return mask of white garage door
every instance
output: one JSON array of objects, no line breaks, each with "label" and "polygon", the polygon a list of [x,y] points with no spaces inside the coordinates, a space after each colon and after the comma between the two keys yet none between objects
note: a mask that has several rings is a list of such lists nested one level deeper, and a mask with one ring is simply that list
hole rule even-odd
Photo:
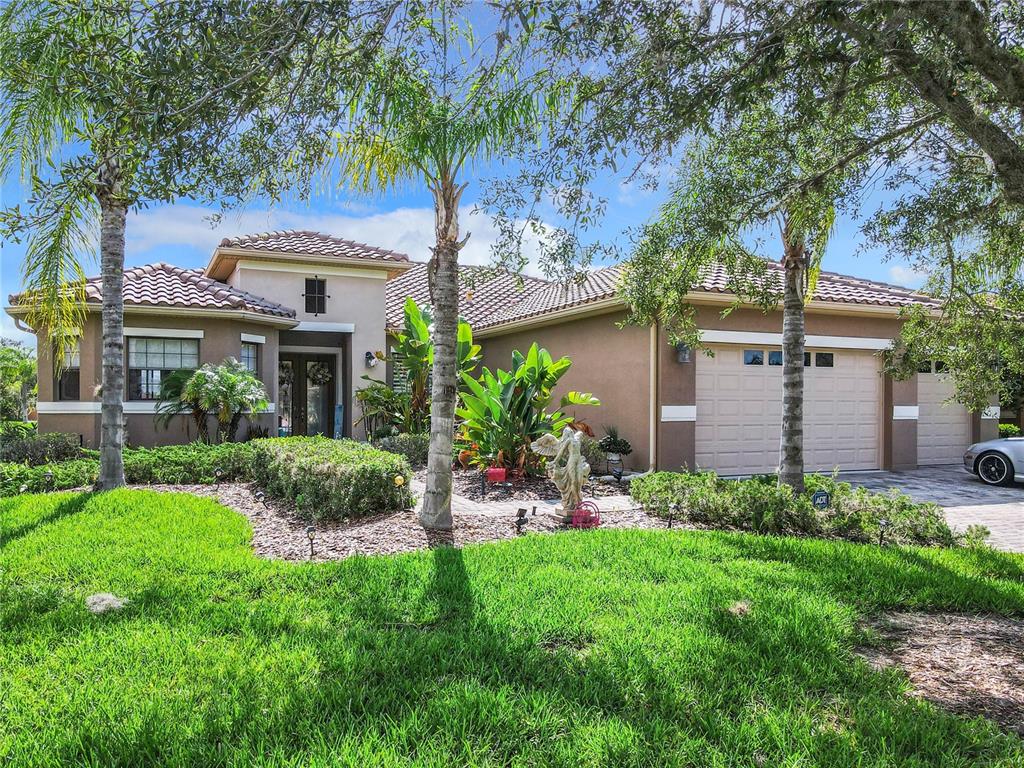
[{"label": "white garage door", "polygon": [[[696,363],[696,459],[698,466],[729,475],[775,472],[778,462],[781,427],[782,378],[781,348],[759,347],[714,346],[715,357],[699,356]],[[805,465],[808,471],[840,469],[877,469],[880,465],[880,427],[881,381],[877,356],[867,350],[808,350],[810,366],[805,369],[804,434]]]},{"label": "white garage door", "polygon": [[970,413],[964,406],[954,403],[944,403],[954,393],[952,381],[942,374],[918,373],[918,465],[959,464],[970,441],[972,417]]}]

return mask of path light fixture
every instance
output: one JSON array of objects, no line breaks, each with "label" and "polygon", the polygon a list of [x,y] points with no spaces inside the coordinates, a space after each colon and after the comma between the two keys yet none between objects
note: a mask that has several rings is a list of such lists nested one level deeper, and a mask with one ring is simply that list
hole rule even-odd
[{"label": "path light fixture", "polygon": [[22,484],[19,489],[20,494],[21,493],[26,493],[28,489],[28,485],[26,484]]},{"label": "path light fixture", "polygon": [[532,507],[532,516],[536,516],[537,512],[537,507],[538,506],[534,505]]},{"label": "path light fixture", "polygon": [[314,555],[314,550],[315,528],[312,524],[306,527],[306,532],[309,542],[309,558],[311,561]]},{"label": "path light fixture", "polygon": [[680,506],[678,503],[674,503],[669,506],[668,522],[667,527],[672,529],[673,522],[676,515],[680,510]]},{"label": "path light fixture", "polygon": [[517,515],[514,523],[518,534],[522,533],[523,529],[528,522],[527,513],[527,508],[519,508],[517,511]]},{"label": "path light fixture", "polygon": [[52,490],[52,486],[54,478],[53,472],[48,470],[44,475],[44,479],[45,485],[46,490]]},{"label": "path light fixture", "polygon": [[224,473],[222,469],[218,467],[214,469],[214,476],[215,484],[219,485],[222,479]]},{"label": "path light fixture", "polygon": [[400,475],[396,475],[393,481],[395,486],[400,488],[405,485],[405,480],[404,476]]},{"label": "path light fixture", "polygon": [[884,542],[884,537],[885,533],[889,528],[891,526],[891,522],[887,519],[879,519],[879,538],[878,542],[879,546],[882,546]]},{"label": "path light fixture", "polygon": [[260,503],[265,507],[267,506],[266,498],[264,492],[260,490],[255,493],[254,496],[255,500]]}]

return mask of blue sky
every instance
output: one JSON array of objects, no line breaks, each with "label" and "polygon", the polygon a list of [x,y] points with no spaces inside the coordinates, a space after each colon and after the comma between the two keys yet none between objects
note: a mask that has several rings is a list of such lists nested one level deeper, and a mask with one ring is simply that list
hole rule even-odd
[{"label": "blue sky", "polygon": [[[411,185],[399,193],[371,199],[353,197],[343,192],[327,192],[308,203],[287,203],[271,209],[257,202],[237,213],[228,214],[215,230],[205,219],[211,212],[187,200],[130,213],[127,225],[126,263],[130,266],[162,260],[183,267],[204,267],[222,237],[280,229],[311,229],[407,253],[414,260],[427,260],[433,237],[433,215],[430,196],[424,188]],[[848,217],[839,220],[823,265],[826,270],[916,287],[922,280],[907,264],[885,260],[880,252],[862,252],[858,220]],[[599,239],[628,247],[627,230],[653,218],[665,191],[649,190],[625,183],[624,177],[608,176],[594,190],[608,200],[608,209],[601,228],[592,234]],[[466,263],[487,264],[496,230],[485,215],[468,215],[481,190],[481,181],[505,172],[500,163],[477,168],[463,199],[463,229],[473,233],[461,259]],[[20,289],[24,244],[0,243],[0,297]],[[24,202],[23,190],[16,179],[8,181],[0,191],[0,208]],[[879,189],[869,190],[860,208],[867,215],[885,201],[887,193]],[[0,335],[28,340],[4,313],[0,322]],[[86,267],[90,275],[99,272],[95,260]],[[535,262],[527,270],[536,273]]]}]

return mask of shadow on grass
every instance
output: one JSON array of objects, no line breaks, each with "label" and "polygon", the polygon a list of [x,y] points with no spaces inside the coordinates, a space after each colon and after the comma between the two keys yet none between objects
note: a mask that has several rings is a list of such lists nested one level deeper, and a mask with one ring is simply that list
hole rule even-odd
[{"label": "shadow on grass", "polygon": [[82,492],[64,499],[55,506],[51,512],[28,523],[3,531],[0,541],[0,548],[25,536],[42,527],[55,522],[60,519],[80,512],[94,494],[93,492]]}]

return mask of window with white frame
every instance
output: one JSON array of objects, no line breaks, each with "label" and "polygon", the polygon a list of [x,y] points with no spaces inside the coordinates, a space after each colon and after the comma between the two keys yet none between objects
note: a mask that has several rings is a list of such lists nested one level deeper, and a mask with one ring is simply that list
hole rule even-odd
[{"label": "window with white frame", "polygon": [[80,401],[80,342],[76,342],[74,346],[64,351],[62,364],[55,378],[55,386],[58,401]]},{"label": "window with white frame", "polygon": [[258,376],[259,370],[259,344],[252,342],[243,342],[241,345],[241,352],[240,361],[244,367]]},{"label": "window with white frame", "polygon": [[199,365],[199,339],[128,337],[128,400],[154,400],[158,398],[162,382],[175,371],[196,369]]},{"label": "window with white frame", "polygon": [[764,365],[764,350],[744,350],[743,355],[743,365],[753,365],[760,366]]}]

